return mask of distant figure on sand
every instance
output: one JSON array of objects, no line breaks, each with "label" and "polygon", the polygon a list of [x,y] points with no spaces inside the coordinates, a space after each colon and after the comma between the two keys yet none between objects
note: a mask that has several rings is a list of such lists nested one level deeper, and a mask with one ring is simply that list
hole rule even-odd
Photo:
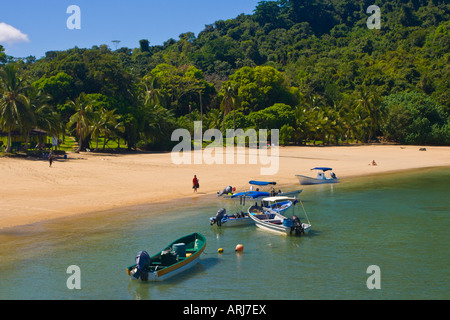
[{"label": "distant figure on sand", "polygon": [[50,167],[52,166],[53,158],[53,154],[51,150],[48,156],[49,166]]},{"label": "distant figure on sand", "polygon": [[193,186],[194,192],[197,192],[197,190],[199,187],[199,179],[195,176],[197,175],[194,175],[193,182]]},{"label": "distant figure on sand", "polygon": [[375,160],[371,160],[373,161],[368,165],[377,166],[377,162],[376,164]]}]

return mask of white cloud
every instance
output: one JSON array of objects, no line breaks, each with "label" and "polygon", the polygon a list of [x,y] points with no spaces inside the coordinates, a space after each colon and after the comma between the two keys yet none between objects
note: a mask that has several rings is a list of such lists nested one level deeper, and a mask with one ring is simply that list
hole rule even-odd
[{"label": "white cloud", "polygon": [[29,42],[29,40],[28,36],[12,26],[7,24],[3,22],[0,22],[0,43],[5,42],[3,43],[11,44],[17,42]]}]

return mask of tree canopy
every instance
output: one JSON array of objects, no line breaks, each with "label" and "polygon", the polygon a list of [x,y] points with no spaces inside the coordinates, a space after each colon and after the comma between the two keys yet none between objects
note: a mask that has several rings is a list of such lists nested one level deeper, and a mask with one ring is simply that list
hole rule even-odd
[{"label": "tree canopy", "polygon": [[[45,57],[18,59],[8,56],[0,45],[0,67],[3,75],[0,84],[1,103],[0,128],[6,133],[13,129],[37,126],[38,121],[25,121],[24,115],[31,111],[35,120],[48,117],[63,125],[53,126],[53,130],[73,134],[87,146],[100,135],[113,139],[125,139],[128,148],[170,148],[170,132],[175,128],[191,128],[194,120],[203,120],[204,128],[255,128],[282,129],[283,143],[333,143],[386,140],[403,143],[438,144],[449,145],[450,83],[450,6],[446,0],[393,0],[389,1],[311,0],[279,0],[275,1],[260,1],[251,15],[242,14],[234,18],[216,21],[208,25],[197,35],[187,31],[161,45],[153,45],[144,38],[133,48],[119,48],[113,51],[106,45],[47,52]],[[82,100],[93,117],[86,116],[86,134],[76,134],[74,116],[80,109]],[[368,29],[366,22],[369,16],[366,9],[375,3],[381,9],[381,29]],[[9,97],[13,89],[18,91],[16,105],[21,107],[13,114]]]}]

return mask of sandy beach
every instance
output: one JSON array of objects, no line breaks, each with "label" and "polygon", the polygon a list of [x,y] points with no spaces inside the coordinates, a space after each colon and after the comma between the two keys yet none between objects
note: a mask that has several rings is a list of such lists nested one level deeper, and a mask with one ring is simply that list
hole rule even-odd
[{"label": "sandy beach", "polygon": [[[340,178],[386,173],[401,170],[441,166],[450,166],[450,147],[425,147],[427,151],[420,151],[418,146],[380,145],[364,146],[309,147],[280,147],[278,171],[276,175],[268,176],[261,175],[261,164],[174,164],[170,153],[113,154],[91,153],[69,153],[67,159],[57,159],[50,168],[47,160],[7,158],[0,158],[0,229],[78,214],[92,213],[116,208],[188,197],[197,197],[209,194],[214,194],[228,185],[236,187],[238,191],[248,190],[248,180],[275,180],[279,186],[288,185],[297,185],[301,188],[294,174],[313,175],[310,169],[316,166],[330,166]],[[200,187],[199,192],[194,194],[192,188],[192,179],[195,173],[199,179]],[[368,165],[372,160],[376,160],[377,166]]]}]

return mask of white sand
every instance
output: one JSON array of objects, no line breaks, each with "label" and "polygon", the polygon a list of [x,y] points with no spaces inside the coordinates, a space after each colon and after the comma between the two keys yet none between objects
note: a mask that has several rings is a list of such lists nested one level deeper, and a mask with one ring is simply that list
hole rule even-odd
[{"label": "white sand", "polygon": [[[312,175],[311,168],[317,166],[330,166],[340,178],[383,173],[400,170],[440,166],[450,166],[450,147],[426,147],[427,151],[419,151],[420,146],[375,145],[371,146],[303,147],[279,147],[279,172],[272,176],[264,176],[259,173],[262,165],[198,164],[173,165],[170,153],[156,154],[136,154],[116,155],[87,153],[69,154],[67,160],[60,159],[54,162],[51,168],[46,160],[31,160],[7,158],[0,158],[0,228],[29,224],[44,220],[121,207],[188,197],[197,197],[207,194],[215,193],[228,185],[236,186],[238,191],[248,190],[248,180],[274,180],[280,185],[299,185],[295,174]],[[200,188],[198,193],[194,194],[192,188],[192,178],[195,173],[200,180]],[[373,160],[377,162],[377,166],[367,165]]]}]

